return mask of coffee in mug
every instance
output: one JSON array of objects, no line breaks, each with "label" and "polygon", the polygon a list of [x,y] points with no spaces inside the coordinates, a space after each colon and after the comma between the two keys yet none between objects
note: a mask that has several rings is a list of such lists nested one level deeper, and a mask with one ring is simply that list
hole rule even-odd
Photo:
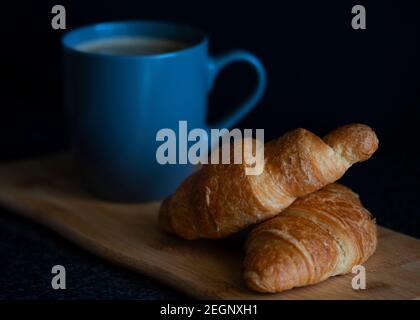
[{"label": "coffee in mug", "polygon": [[124,37],[114,37],[99,39],[83,42],[77,46],[78,50],[85,52],[102,54],[123,55],[149,55],[158,54],[181,50],[187,47],[187,44],[183,42],[165,38],[134,36],[126,36]]}]

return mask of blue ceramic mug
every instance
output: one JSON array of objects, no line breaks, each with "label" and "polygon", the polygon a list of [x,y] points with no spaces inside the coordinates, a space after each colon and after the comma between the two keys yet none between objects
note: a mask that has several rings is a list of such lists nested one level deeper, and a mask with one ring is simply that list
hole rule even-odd
[{"label": "blue ceramic mug", "polygon": [[[177,24],[145,21],[128,21],[103,23],[79,28],[66,33],[62,39],[64,54],[64,94],[67,111],[72,147],[87,187],[102,198],[119,201],[146,201],[159,199],[173,192],[183,179],[192,172],[192,165],[161,165],[156,162],[156,151],[159,145],[155,134],[162,128],[169,128],[177,132],[179,120],[188,120],[188,128],[228,128],[232,126],[254,108],[262,96],[266,85],[266,76],[262,63],[253,55],[245,51],[234,51],[218,57],[210,57],[208,51],[208,39],[201,31]],[[206,124],[207,102],[208,95],[220,70],[231,62],[245,61],[255,68],[258,78],[258,83],[255,90],[242,105],[238,107],[219,123]],[[103,52],[86,50],[86,44],[128,37],[137,37],[182,43],[184,47],[165,52],[134,53],[130,52]]]}]

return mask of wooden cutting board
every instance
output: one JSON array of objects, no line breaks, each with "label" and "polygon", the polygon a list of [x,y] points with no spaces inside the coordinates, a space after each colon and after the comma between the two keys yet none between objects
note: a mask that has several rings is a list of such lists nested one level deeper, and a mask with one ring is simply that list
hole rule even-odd
[{"label": "wooden cutting board", "polygon": [[69,156],[65,154],[39,160],[0,165],[0,204],[13,209],[18,213],[45,225],[94,254],[159,280],[197,298],[255,299],[420,299],[420,241],[385,228],[379,228],[379,245],[376,253],[365,265],[367,272],[367,290],[352,290],[351,283],[352,275],[338,276],[316,285],[295,289],[279,294],[261,294],[252,292],[245,287],[241,277],[241,265],[243,253],[243,238],[239,236],[229,239],[213,241],[207,240],[187,241],[162,233],[157,226],[157,214],[160,203],[134,204],[119,204],[103,201],[93,197],[82,188],[76,171]]}]

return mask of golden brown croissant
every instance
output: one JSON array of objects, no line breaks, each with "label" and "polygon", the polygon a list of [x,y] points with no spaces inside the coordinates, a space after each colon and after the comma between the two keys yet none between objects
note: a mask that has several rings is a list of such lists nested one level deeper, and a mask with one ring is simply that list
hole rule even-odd
[{"label": "golden brown croissant", "polygon": [[253,176],[245,174],[246,164],[228,164],[206,165],[183,182],[173,195],[164,200],[160,210],[159,219],[161,227],[186,239],[207,238],[221,238],[240,230],[252,224],[271,218],[286,208],[297,198],[313,192],[339,179],[352,164],[369,159],[378,147],[378,140],[374,132],[370,127],[360,124],[352,124],[338,128],[330,133],[323,139],[304,129],[297,129],[289,132],[277,139],[265,144],[264,153],[265,157],[263,174]]},{"label": "golden brown croissant", "polygon": [[354,265],[361,264],[369,258],[376,249],[377,239],[376,225],[370,214],[362,205],[357,195],[347,188],[338,184],[332,184],[320,190],[296,201],[280,215],[257,226],[250,234],[246,243],[246,255],[244,263],[244,278],[249,287],[260,292],[280,292],[295,287],[318,283],[332,276],[350,272]]}]

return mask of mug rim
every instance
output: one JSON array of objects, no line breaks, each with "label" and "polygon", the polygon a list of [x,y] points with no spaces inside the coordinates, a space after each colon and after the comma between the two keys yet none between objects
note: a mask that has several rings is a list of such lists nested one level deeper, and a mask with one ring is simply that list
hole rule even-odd
[{"label": "mug rim", "polygon": [[[188,53],[199,47],[207,45],[208,41],[207,35],[201,29],[183,24],[166,21],[152,20],[118,20],[116,21],[109,21],[89,24],[75,28],[66,32],[61,38],[61,46],[66,49],[78,54],[89,56],[97,56],[109,58],[132,58],[143,59],[166,58],[172,57]],[[186,38],[190,37],[190,40],[184,40],[188,45],[180,49],[161,53],[135,54],[115,54],[99,52],[91,52],[79,49],[77,46],[84,42],[96,39],[118,36],[118,32],[133,33],[133,36],[142,29],[146,28],[159,28],[161,32],[164,31],[171,33],[177,34],[181,39],[183,34]],[[169,36],[161,36],[170,39],[174,39],[174,37]],[[180,38],[176,40],[182,41]],[[101,33],[103,35],[98,37]]]}]

